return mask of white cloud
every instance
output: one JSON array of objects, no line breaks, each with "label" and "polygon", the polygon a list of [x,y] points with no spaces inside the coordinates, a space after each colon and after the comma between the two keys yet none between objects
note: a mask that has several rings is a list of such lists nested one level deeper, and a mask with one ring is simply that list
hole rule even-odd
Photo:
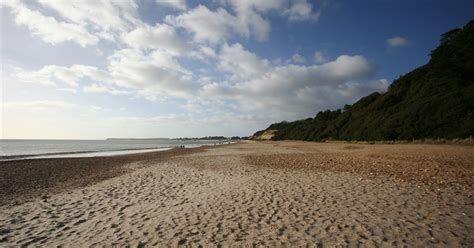
[{"label": "white cloud", "polygon": [[173,27],[166,24],[157,24],[154,26],[145,25],[135,29],[129,33],[124,36],[124,40],[126,44],[133,48],[154,49],[164,50],[169,52],[175,55],[181,55],[187,52],[190,52],[191,48],[188,44],[184,43],[178,36],[175,31]]},{"label": "white cloud", "polygon": [[125,32],[135,26],[140,24],[141,22],[137,17],[138,5],[132,0],[123,0],[119,1],[107,0],[98,1],[90,0],[84,0],[79,3],[81,4],[73,4],[67,1],[58,1],[40,0],[41,5],[54,10],[65,19],[93,31],[95,35],[103,39],[112,40],[121,33]]},{"label": "white cloud", "polygon": [[77,87],[79,84],[79,82],[82,78],[87,77],[92,78],[99,81],[110,81],[111,79],[109,75],[105,72],[98,69],[94,67],[82,65],[74,65],[70,67],[59,66],[53,65],[48,65],[36,71],[27,71],[23,70],[19,71],[16,75],[19,80],[25,82],[42,84],[47,85],[52,85],[65,84],[70,87]]},{"label": "white cloud", "polygon": [[327,61],[326,57],[324,56],[323,52],[319,51],[316,51],[314,54],[314,61],[319,64]]},{"label": "white cloud", "polygon": [[187,9],[186,0],[156,0],[157,4],[168,6],[178,10],[185,10]]},{"label": "white cloud", "polygon": [[[225,47],[221,50],[229,49],[238,54],[244,54],[243,59],[239,59],[237,55],[228,56],[229,61],[233,57],[236,64],[229,64],[227,69],[237,75],[245,75],[245,77],[240,76],[234,83],[224,82],[215,82],[204,85],[200,90],[201,96],[209,98],[232,99],[238,102],[240,111],[248,113],[258,113],[265,116],[269,119],[292,119],[299,118],[316,113],[317,111],[329,108],[333,109],[341,106],[345,103],[350,103],[365,95],[374,91],[384,91],[388,85],[387,80],[379,80],[367,81],[373,74],[376,68],[363,57],[343,55],[334,60],[324,64],[307,66],[287,65],[272,67],[264,60],[259,59],[255,54],[245,50],[239,44]],[[243,64],[254,70],[239,68]],[[225,57],[220,60],[222,65]]]},{"label": "white cloud", "polygon": [[304,21],[309,20],[318,21],[320,14],[320,10],[314,12],[313,5],[305,0],[264,0],[260,1],[242,0],[222,0],[221,2],[229,4],[232,8],[235,14],[229,13],[225,8],[219,8],[212,10],[205,6],[201,5],[177,16],[166,16],[166,22],[175,26],[183,28],[193,34],[195,42],[208,42],[215,44],[225,42],[234,34],[247,38],[255,38],[256,40],[263,41],[267,40],[271,28],[270,21],[263,16],[272,11],[273,11],[286,18],[290,21]]},{"label": "white cloud", "polygon": [[132,93],[132,92],[125,90],[121,90],[113,88],[100,85],[96,84],[91,84],[93,85],[85,86],[83,89],[84,92],[91,93],[107,93],[113,95],[131,95]]},{"label": "white cloud", "polygon": [[25,82],[42,84],[47,85],[56,85],[58,80],[66,84],[71,87],[77,87],[77,81],[81,76],[76,73],[68,68],[52,65],[48,65],[37,71],[21,71],[16,75],[21,81]]},{"label": "white cloud", "polygon": [[77,93],[77,89],[75,88],[57,88],[58,91],[66,92],[70,93],[75,94]]},{"label": "white cloud", "polygon": [[219,56],[219,68],[225,71],[232,73],[234,77],[241,79],[245,79],[260,75],[267,71],[269,62],[266,60],[262,60],[252,53],[244,49],[241,44],[237,43],[230,46],[228,44],[224,44],[221,49]]},{"label": "white cloud", "polygon": [[74,65],[70,67],[70,70],[78,74],[80,78],[88,77],[95,80],[104,82],[108,82],[112,80],[111,76],[105,71],[92,66],[82,65]]},{"label": "white cloud", "polygon": [[323,64],[319,66],[312,66],[313,70],[318,73],[316,79],[323,81],[321,82],[343,81],[353,80],[358,78],[362,78],[371,75],[375,70],[374,66],[367,61],[363,56],[357,55],[353,56],[345,55],[341,55],[334,61]]},{"label": "white cloud", "polygon": [[230,14],[224,9],[220,8],[215,11],[211,11],[206,6],[200,5],[198,7],[175,17],[173,16],[167,16],[166,19],[167,22],[176,26],[184,28],[193,34],[196,41],[201,42],[207,41],[211,43],[217,43],[225,40],[233,31],[239,31],[238,23],[238,19]]},{"label": "white cloud", "polygon": [[238,23],[241,28],[241,35],[242,35],[248,38],[252,35],[259,41],[263,41],[267,40],[271,27],[270,22],[263,17],[262,12],[265,12],[278,6],[279,5],[278,1],[231,1],[232,4],[237,15]]},{"label": "white cloud", "polygon": [[143,51],[132,49],[124,49],[115,52],[109,59],[109,64],[107,72],[94,67],[82,65],[74,65],[69,67],[50,65],[44,67],[36,71],[22,71],[17,74],[18,79],[25,82],[40,83],[54,85],[58,85],[65,84],[76,88],[84,79],[116,86],[126,89],[120,90],[98,85],[86,86],[84,92],[106,92],[111,94],[120,95],[130,94],[127,89],[132,90],[141,96],[154,101],[159,96],[165,97],[170,96],[178,97],[190,96],[200,85],[192,80],[192,73],[184,68],[168,53],[156,50],[148,54],[143,53]]},{"label": "white cloud", "polygon": [[166,21],[174,26],[181,27],[193,34],[195,42],[208,42],[215,44],[226,41],[232,34],[237,34],[246,38],[253,36],[259,40],[265,40],[267,37],[270,30],[270,24],[259,15],[255,13],[248,13],[244,16],[235,16],[229,13],[224,8],[219,8],[214,11],[209,10],[206,6],[201,5],[187,12],[177,16],[167,16]]},{"label": "white cloud", "polygon": [[313,5],[306,0],[263,0],[259,1],[245,0],[225,0],[233,6],[235,11],[240,15],[238,16],[244,17],[258,13],[260,14],[264,14],[271,11],[274,11],[278,13],[282,16],[287,17],[289,21],[318,21],[320,14],[320,10],[314,12]]},{"label": "white cloud", "polygon": [[305,57],[304,57],[301,55],[297,53],[295,54],[291,57],[291,61],[298,64],[305,63],[306,61]]},{"label": "white cloud", "polygon": [[75,42],[84,47],[93,45],[97,45],[100,39],[114,41],[123,33],[142,23],[137,17],[138,13],[137,11],[138,7],[133,0],[114,1],[110,0],[99,1],[89,0],[80,1],[80,4],[73,4],[67,1],[55,1],[39,0],[41,8],[33,3],[24,4],[22,0],[7,0],[2,2],[2,6],[6,6],[10,8],[15,18],[15,22],[19,25],[26,26],[31,32],[31,34],[52,45],[67,41]]},{"label": "white cloud", "polygon": [[385,80],[369,80],[375,71],[374,66],[363,57],[358,55],[353,56],[343,55],[332,61],[318,65],[307,66],[291,64],[273,65],[268,61],[247,50],[239,43],[231,45],[224,43],[216,57],[216,64],[218,69],[231,75],[225,80],[218,80],[211,78],[207,80],[197,80],[190,71],[183,68],[172,55],[166,52],[155,50],[149,54],[137,49],[125,49],[117,51],[110,57],[107,70],[100,70],[94,67],[79,65],[74,65],[70,67],[46,66],[39,70],[21,74],[29,80],[44,79],[57,85],[64,84],[76,87],[86,79],[93,82],[82,88],[85,93],[106,93],[114,95],[132,95],[152,100],[165,99],[171,97],[183,99],[189,103],[182,107],[193,111],[209,109],[211,105],[224,112],[233,111],[237,114],[261,114],[272,120],[300,118],[327,108],[336,108],[346,103],[350,103],[362,96],[372,92],[384,90],[389,83]]},{"label": "white cloud", "polygon": [[318,21],[321,13],[320,10],[313,12],[313,8],[312,4],[311,4],[306,1],[294,1],[296,2],[287,9],[283,11],[284,15],[287,16],[290,21],[308,21],[306,20]]},{"label": "white cloud", "polygon": [[[141,21],[138,15],[138,4],[133,0],[114,1],[110,0],[99,1],[85,0],[78,4],[72,4],[66,1],[57,1],[39,0],[40,8],[34,4],[29,3],[27,7],[21,0],[6,0],[3,5],[10,7],[15,15],[16,24],[26,26],[31,30],[32,34],[53,45],[66,41],[76,42],[82,46],[97,45],[100,39],[116,42],[122,37],[128,46],[155,49],[159,48],[168,49],[175,53],[188,51],[189,47],[180,40],[172,28],[167,25],[161,24],[151,27]],[[270,11],[275,11],[286,17],[291,21],[314,20],[319,16],[319,11],[315,12],[312,5],[305,0],[292,1],[288,0],[239,1],[235,0],[224,0],[219,3],[229,3],[233,8],[235,15],[222,8],[211,10],[207,6],[201,5],[177,16],[167,16],[166,21],[174,26],[181,27],[193,34],[195,41],[215,44],[224,42],[233,34],[246,38],[254,38],[260,41],[266,40],[271,29],[270,22],[263,16]],[[156,4],[165,5],[184,11],[188,9],[185,0],[156,0]],[[47,11],[52,9],[52,13]]]},{"label": "white cloud", "polygon": [[123,87],[137,89],[140,94],[150,99],[156,99],[156,95],[169,96],[184,96],[190,94],[198,85],[192,81],[192,73],[182,68],[178,62],[171,56],[166,53],[155,51],[150,54],[145,54],[136,50],[126,49],[116,52],[110,59],[110,64],[108,69],[110,74],[113,79],[113,83]]},{"label": "white cloud", "polygon": [[[157,123],[167,122],[205,125],[210,123],[215,124],[225,121],[244,123],[266,123],[279,120],[300,118],[314,114],[319,110],[339,107],[373,91],[384,91],[389,84],[387,80],[373,80],[374,66],[363,56],[342,55],[330,62],[321,51],[316,51],[313,57],[296,53],[287,60],[276,59],[271,62],[248,50],[241,43],[230,43],[234,38],[255,39],[261,41],[267,39],[271,29],[269,15],[276,15],[292,21],[317,21],[320,11],[307,0],[266,0],[258,1],[244,0],[238,1],[228,0],[216,1],[219,7],[212,9],[202,5],[189,9],[184,1],[156,1],[161,5],[166,4],[180,11],[176,16],[167,16],[164,23],[157,23],[151,26],[138,19],[137,6],[134,1],[85,1],[75,5],[67,2],[40,0],[39,4],[6,4],[14,13],[16,22],[27,27],[33,34],[52,44],[68,41],[76,42],[82,46],[99,45],[93,49],[103,49],[102,40],[116,41],[103,52],[105,61],[99,61],[93,66],[79,64],[67,65],[46,65],[34,71],[22,70],[16,74],[20,81],[56,86],[58,91],[82,94],[101,93],[162,101],[171,98],[180,100],[177,108],[187,113],[182,114],[130,119],[125,121]],[[11,103],[9,108],[38,109],[69,109],[78,107],[73,104],[51,101],[38,101],[26,103]],[[98,107],[90,107],[91,111],[97,111]],[[186,30],[190,35],[182,33]]]},{"label": "white cloud", "polygon": [[387,44],[392,47],[398,47],[407,46],[409,43],[409,41],[405,38],[397,36],[386,40]]},{"label": "white cloud", "polygon": [[198,47],[198,48],[191,52],[190,56],[193,58],[202,60],[208,62],[210,61],[207,59],[213,59],[217,56],[216,52],[213,48],[206,46],[202,46],[202,45]]},{"label": "white cloud", "polygon": [[236,11],[237,12],[241,12],[250,11],[254,10],[260,12],[266,12],[268,11],[281,9],[286,7],[288,1],[284,0],[263,0],[259,1],[247,0],[225,0],[233,6]]},{"label": "white cloud", "polygon": [[93,45],[97,43],[99,39],[94,35],[90,33],[87,29],[80,25],[58,21],[53,17],[44,15],[38,11],[30,9],[20,1],[6,1],[2,4],[9,7],[14,15],[16,24],[25,26],[30,30],[32,35],[38,37],[44,41],[54,45],[66,41],[76,42],[84,47],[89,45]]}]

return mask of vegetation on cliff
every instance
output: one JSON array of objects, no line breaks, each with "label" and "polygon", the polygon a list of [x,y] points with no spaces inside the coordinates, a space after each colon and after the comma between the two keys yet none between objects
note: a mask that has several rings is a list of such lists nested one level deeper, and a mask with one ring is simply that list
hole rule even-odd
[{"label": "vegetation on cliff", "polygon": [[394,81],[385,93],[373,93],[359,100],[351,106],[347,105],[342,109],[332,111],[328,110],[320,112],[313,118],[288,122],[281,122],[270,125],[266,130],[277,130],[272,137],[273,141],[282,139],[317,141],[330,139],[341,140],[406,140],[430,138],[465,138],[474,134],[474,21],[470,21],[463,29],[454,29],[442,35],[440,45],[432,51],[429,63],[405,75]]}]

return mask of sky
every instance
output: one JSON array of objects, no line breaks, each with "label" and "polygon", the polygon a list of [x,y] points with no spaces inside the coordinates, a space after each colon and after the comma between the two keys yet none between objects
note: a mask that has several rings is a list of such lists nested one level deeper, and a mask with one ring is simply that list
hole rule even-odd
[{"label": "sky", "polygon": [[43,0],[34,1],[2,0],[1,5],[1,139],[79,139],[179,137],[196,137],[216,135],[233,136],[247,136],[275,122],[313,117],[320,111],[339,108],[375,91],[382,92],[398,77],[428,62],[430,52],[438,45],[441,34],[454,28],[463,27],[473,16],[474,0],[363,0],[359,1],[327,0],[211,0],[207,1],[185,0],[83,0],[79,1]]}]

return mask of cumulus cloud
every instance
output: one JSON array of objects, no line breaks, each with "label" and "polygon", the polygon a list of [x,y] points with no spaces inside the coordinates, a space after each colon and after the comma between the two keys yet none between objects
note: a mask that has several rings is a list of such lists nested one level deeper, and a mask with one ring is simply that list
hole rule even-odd
[{"label": "cumulus cloud", "polygon": [[195,42],[208,42],[215,44],[225,42],[233,34],[248,38],[255,38],[256,40],[263,41],[267,40],[271,27],[270,22],[263,16],[272,11],[276,12],[292,21],[319,20],[320,10],[315,12],[312,4],[304,0],[293,1],[287,0],[266,0],[262,1],[232,0],[227,0],[222,2],[224,2],[231,6],[235,14],[230,13],[225,9],[220,7],[215,10],[211,10],[204,5],[200,5],[195,8],[176,16],[167,16],[166,20],[169,24],[186,29],[189,32],[193,34]]},{"label": "cumulus cloud", "polygon": [[216,52],[213,48],[206,46],[200,45],[202,46],[200,46],[192,51],[190,55],[190,57],[202,60],[213,59],[217,56]]},{"label": "cumulus cloud", "polygon": [[297,53],[295,54],[291,57],[290,63],[291,62],[299,64],[304,63],[306,62],[306,58],[301,55]]},{"label": "cumulus cloud", "polygon": [[37,71],[21,71],[16,75],[21,81],[25,82],[42,84],[47,85],[56,85],[56,79],[61,81],[69,86],[76,87],[77,85],[77,80],[81,77],[73,71],[69,70],[69,68],[65,68],[60,66],[48,65]]},{"label": "cumulus cloud", "polygon": [[164,50],[169,52],[175,55],[181,55],[185,53],[190,52],[191,48],[189,44],[184,43],[178,36],[175,31],[173,27],[166,24],[157,24],[153,26],[146,25],[139,27],[128,33],[124,35],[124,40],[126,44],[133,48],[152,49]]},{"label": "cumulus cloud", "polygon": [[95,84],[91,84],[93,85],[85,86],[83,89],[84,92],[91,93],[107,93],[113,95],[128,95],[132,94],[132,92],[125,90],[121,90],[114,88],[108,87],[101,85]]},{"label": "cumulus cloud", "polygon": [[96,44],[99,39],[94,35],[90,33],[87,29],[80,25],[71,23],[61,22],[55,18],[50,16],[45,16],[40,12],[29,8],[20,1],[6,0],[2,5],[10,8],[15,16],[15,20],[16,24],[27,27],[31,32],[32,35],[38,37],[44,41],[53,45],[61,42],[68,41],[76,42],[83,47]]},{"label": "cumulus cloud", "polygon": [[284,0],[263,0],[259,1],[245,0],[226,0],[226,2],[233,6],[237,13],[238,12],[253,11],[264,12],[281,9],[286,7],[288,1]]},{"label": "cumulus cloud", "polygon": [[114,95],[133,95],[151,100],[173,97],[183,99],[189,102],[183,108],[194,111],[208,109],[211,105],[223,111],[236,111],[236,114],[260,114],[272,119],[290,119],[299,118],[327,108],[336,108],[346,103],[350,103],[371,92],[385,90],[388,85],[387,80],[370,80],[376,68],[365,58],[359,55],[342,55],[331,61],[317,65],[299,65],[295,64],[273,65],[268,61],[247,50],[239,43],[228,45],[226,42],[215,56],[217,68],[231,76],[224,80],[197,80],[192,73],[181,66],[173,56],[166,52],[155,50],[150,53],[135,49],[125,49],[117,51],[110,57],[107,70],[81,65],[74,65],[70,67],[46,66],[37,71],[21,72],[22,77],[31,81],[44,79],[57,85],[64,84],[77,88],[83,78],[94,83],[83,86],[83,92],[92,93],[106,93]]},{"label": "cumulus cloud", "polygon": [[320,14],[320,10],[315,11],[313,5],[306,0],[263,0],[259,1],[243,0],[225,0],[234,7],[235,11],[243,16],[247,16],[250,13],[261,13],[263,14],[267,12],[274,11],[278,13],[282,16],[287,17],[289,21],[305,21],[309,20],[318,21]]},{"label": "cumulus cloud", "polygon": [[400,47],[407,46],[409,43],[409,41],[405,38],[398,36],[394,37],[393,37],[386,40],[387,44],[392,47]]},{"label": "cumulus cloud", "polygon": [[45,7],[52,9],[62,16],[64,19],[88,29],[94,32],[96,36],[105,39],[114,40],[114,37],[118,36],[122,33],[141,23],[137,16],[138,5],[134,1],[130,0],[117,1],[109,0],[97,1],[89,0],[81,1],[80,4],[72,4],[66,1],[56,1],[40,0],[40,3]]},{"label": "cumulus cloud", "polygon": [[[54,44],[70,40],[84,46],[96,45],[102,40],[116,41],[115,46],[101,67],[78,64],[72,65],[46,65],[36,70],[22,70],[16,74],[20,81],[56,86],[57,90],[76,93],[123,95],[144,98],[149,100],[178,99],[184,101],[181,109],[198,115],[156,117],[156,121],[172,120],[177,121],[195,118],[197,123],[221,122],[230,119],[243,122],[259,122],[301,118],[328,108],[336,108],[353,101],[371,92],[385,90],[389,83],[386,79],[373,80],[375,68],[365,57],[358,55],[341,55],[330,62],[321,51],[316,51],[312,58],[296,53],[284,63],[271,62],[248,50],[242,44],[229,42],[236,37],[263,41],[268,38],[271,26],[266,14],[275,14],[290,21],[318,20],[320,11],[311,3],[305,0],[219,1],[216,10],[202,5],[189,9],[185,1],[155,1],[161,5],[165,4],[181,11],[175,16],[167,16],[164,23],[147,24],[138,19],[137,6],[134,1],[85,1],[78,6],[66,2],[40,0],[39,4],[31,6],[9,0],[6,5],[14,12],[16,22],[27,27],[35,35],[47,42]],[[54,102],[35,102],[39,106],[62,106]],[[43,15],[46,9],[53,12],[57,17]],[[395,41],[395,46],[401,46],[403,42]],[[35,10],[36,5],[44,8]]]},{"label": "cumulus cloud", "polygon": [[[61,1],[38,0],[44,6],[52,9],[59,13],[63,17],[76,23],[82,23],[91,25],[93,24],[106,29],[121,29],[125,30],[133,23],[140,22],[134,18],[137,14],[138,5],[133,1],[126,0],[117,2],[109,0],[97,1],[89,0],[81,1],[81,4],[73,4]],[[100,18],[96,17],[100,16]]]},{"label": "cumulus cloud", "polygon": [[327,61],[327,60],[324,54],[322,53],[324,52],[319,51],[315,51],[314,56],[313,54],[314,60],[315,62],[319,64]]},{"label": "cumulus cloud", "polygon": [[7,0],[2,2],[2,6],[8,7],[11,11],[15,18],[15,22],[19,25],[27,27],[31,32],[35,36],[46,42],[54,45],[66,41],[76,42],[83,47],[95,45],[102,39],[104,40],[115,41],[122,33],[126,32],[134,27],[142,24],[137,12],[138,6],[133,0],[117,1],[108,0],[100,1],[95,1],[89,0],[83,1],[79,4],[72,4],[66,1],[54,1],[40,0],[39,3],[43,8],[36,6],[29,1],[27,5],[21,0]]},{"label": "cumulus cloud", "polygon": [[21,81],[25,82],[42,84],[47,85],[52,85],[65,84],[71,87],[77,87],[79,83],[79,80],[85,77],[93,78],[100,81],[106,81],[110,80],[110,76],[105,72],[91,66],[79,65],[74,65],[70,67],[59,66],[53,65],[48,65],[36,71],[29,71],[23,70],[19,71],[16,75]]},{"label": "cumulus cloud", "polygon": [[234,8],[238,22],[238,23],[241,28],[241,34],[248,38],[252,35],[259,41],[263,41],[267,40],[271,27],[270,22],[263,17],[263,13],[269,10],[277,8],[281,3],[278,1],[229,1]]},{"label": "cumulus cloud", "polygon": [[186,0],[156,0],[157,4],[158,4],[166,6],[179,10],[186,10],[187,8]]},{"label": "cumulus cloud", "polygon": [[306,1],[295,1],[289,8],[283,11],[283,14],[287,16],[290,21],[304,21],[309,20],[318,21],[321,13],[320,9],[319,11],[313,12],[313,6],[309,3]]},{"label": "cumulus cloud", "polygon": [[[89,0],[83,1],[79,4],[72,4],[66,1],[57,1],[39,0],[40,7],[34,4],[25,4],[20,0],[6,0],[1,4],[10,8],[18,25],[22,25],[31,30],[32,34],[53,45],[66,41],[75,42],[84,47],[97,44],[101,40],[117,42],[119,38],[125,37],[124,42],[130,45],[152,48],[162,46],[181,51],[186,47],[177,37],[173,29],[166,25],[161,24],[151,27],[140,20],[138,13],[138,4],[133,0],[115,1],[111,0],[97,1]],[[229,13],[225,8],[219,7],[213,11],[204,5],[200,5],[189,11],[185,0],[156,0],[156,4],[169,6],[178,10],[187,11],[176,16],[167,16],[166,21],[174,26],[183,28],[193,34],[195,41],[215,44],[224,42],[233,34],[246,38],[254,38],[260,41],[265,41],[271,29],[270,22],[264,17],[269,11],[274,11],[285,17],[290,21],[317,20],[321,10],[315,11],[313,5],[306,0],[276,0],[250,1],[224,0],[219,2],[232,7],[233,13]]]},{"label": "cumulus cloud", "polygon": [[125,49],[115,53],[110,59],[110,63],[108,69],[110,74],[113,79],[113,83],[123,87],[135,89],[142,95],[150,99],[156,99],[157,95],[166,96],[185,96],[190,94],[198,85],[192,80],[192,73],[184,68],[171,56],[163,52],[155,51],[150,54],[145,54],[137,50]]},{"label": "cumulus cloud", "polygon": [[[250,61],[249,68],[256,68],[260,65],[260,70],[245,70],[234,65],[230,64],[228,68],[232,73],[247,75],[234,83],[224,82],[215,82],[204,85],[199,92],[203,96],[237,100],[240,109],[252,113],[259,113],[265,115],[278,115],[273,118],[299,118],[327,108],[336,108],[346,103],[350,103],[365,95],[374,91],[384,91],[388,85],[387,80],[366,80],[373,75],[375,70],[374,66],[363,57],[358,55],[353,56],[341,55],[335,60],[320,65],[302,66],[292,64],[272,67],[266,62],[237,44],[230,46],[224,46],[223,51],[230,48],[235,53],[244,54],[246,59],[242,61]],[[224,55],[220,63],[227,59]]]},{"label": "cumulus cloud", "polygon": [[233,33],[241,34],[247,37],[250,35],[249,28],[241,24],[241,21],[236,17],[232,15],[222,8],[219,8],[214,11],[209,10],[206,6],[201,5],[185,13],[175,16],[167,16],[166,21],[174,26],[181,27],[193,34],[195,42],[208,42],[216,44],[224,41]]},{"label": "cumulus cloud", "polygon": [[219,68],[227,72],[229,72],[235,77],[239,79],[244,79],[253,77],[261,74],[266,72],[268,68],[269,62],[266,60],[262,60],[252,53],[244,49],[242,45],[238,43],[229,46],[228,44],[224,44],[221,49],[219,56]]},{"label": "cumulus cloud", "polygon": [[134,49],[124,49],[115,52],[109,59],[109,65],[107,70],[101,70],[95,67],[82,65],[74,65],[69,67],[49,65],[35,71],[20,71],[17,76],[20,80],[25,82],[40,83],[52,85],[60,85],[64,84],[74,87],[78,87],[80,82],[85,79],[95,82],[103,83],[124,88],[124,90],[120,90],[97,85],[87,86],[84,88],[84,92],[103,92],[118,95],[130,94],[129,91],[151,100],[155,100],[160,96],[165,96],[184,97],[190,95],[200,85],[192,80],[192,73],[184,68],[168,53],[156,50],[152,53],[146,54],[142,51]]}]

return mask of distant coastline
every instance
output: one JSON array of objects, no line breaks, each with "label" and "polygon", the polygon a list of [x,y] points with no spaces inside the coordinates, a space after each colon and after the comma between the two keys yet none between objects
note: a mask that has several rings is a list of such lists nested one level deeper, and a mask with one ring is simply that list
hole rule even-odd
[{"label": "distant coastline", "polygon": [[105,140],[214,140],[218,141],[219,140],[223,140],[240,139],[240,137],[236,136],[231,137],[219,136],[207,136],[203,137],[189,137],[169,138],[108,138]]}]

